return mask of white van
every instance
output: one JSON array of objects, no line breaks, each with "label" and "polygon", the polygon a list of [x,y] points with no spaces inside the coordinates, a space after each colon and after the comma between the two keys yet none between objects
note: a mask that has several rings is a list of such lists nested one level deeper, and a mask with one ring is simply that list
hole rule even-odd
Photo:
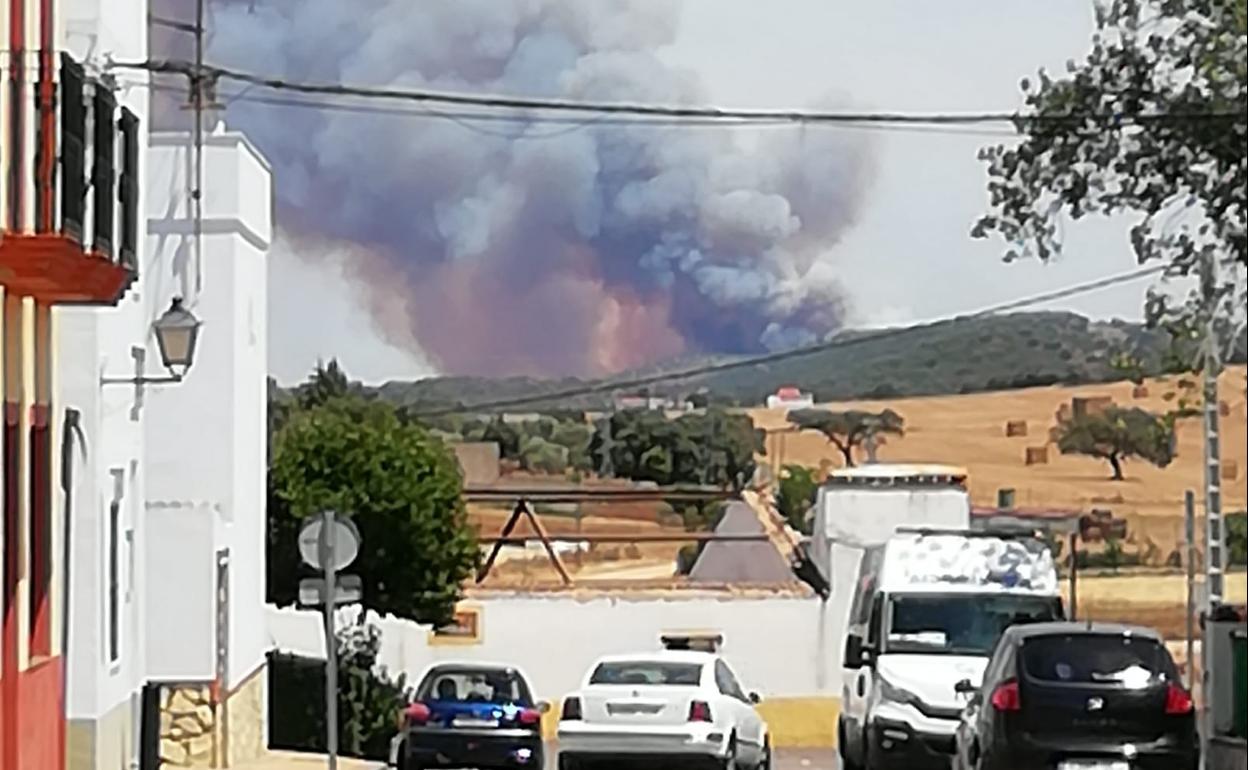
[{"label": "white van", "polygon": [[967,695],[967,683],[979,685],[990,653],[1004,630],[1012,624],[1064,619],[1056,567],[1046,543],[1030,533],[900,529],[886,543],[864,549],[847,627],[838,740],[845,770],[949,768],[954,748],[954,736]]}]

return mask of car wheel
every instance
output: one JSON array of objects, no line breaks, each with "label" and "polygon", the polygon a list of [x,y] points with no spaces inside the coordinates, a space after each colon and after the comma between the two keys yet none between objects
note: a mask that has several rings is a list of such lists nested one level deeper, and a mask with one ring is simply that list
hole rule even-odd
[{"label": "car wheel", "polygon": [[734,733],[729,740],[728,751],[723,763],[724,770],[748,770],[740,764],[740,756],[737,737]]},{"label": "car wheel", "polygon": [[856,758],[852,756],[852,751],[848,741],[844,721],[843,719],[838,719],[838,734],[837,739],[838,751],[841,761],[842,770],[862,770],[862,766]]},{"label": "car wheel", "polygon": [[772,751],[770,741],[766,739],[763,749],[763,756],[756,769],[757,770],[772,770]]}]

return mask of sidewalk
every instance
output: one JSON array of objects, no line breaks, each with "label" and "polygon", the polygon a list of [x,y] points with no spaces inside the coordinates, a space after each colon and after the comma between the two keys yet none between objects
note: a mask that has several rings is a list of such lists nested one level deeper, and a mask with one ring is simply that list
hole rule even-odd
[{"label": "sidewalk", "polygon": [[[323,755],[292,752],[272,751],[267,757],[233,766],[232,770],[324,770],[327,766],[327,758]],[[385,767],[384,761],[370,761],[339,758],[338,763],[339,770],[378,770]]]}]

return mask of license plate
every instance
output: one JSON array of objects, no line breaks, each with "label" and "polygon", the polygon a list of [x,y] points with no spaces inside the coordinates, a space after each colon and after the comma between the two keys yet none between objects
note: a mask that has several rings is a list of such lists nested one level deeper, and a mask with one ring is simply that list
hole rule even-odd
[{"label": "license plate", "polygon": [[497,728],[499,725],[499,720],[473,718],[469,717],[456,717],[453,724],[458,727],[473,728]]},{"label": "license plate", "polygon": [[1117,760],[1070,760],[1061,762],[1058,764],[1058,770],[1132,770],[1129,762]]}]

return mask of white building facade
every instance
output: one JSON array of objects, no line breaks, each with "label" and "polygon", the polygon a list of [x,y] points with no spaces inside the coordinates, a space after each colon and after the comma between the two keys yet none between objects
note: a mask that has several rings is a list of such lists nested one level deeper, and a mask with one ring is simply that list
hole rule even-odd
[{"label": "white building facade", "polygon": [[[144,352],[151,341],[151,323],[165,308],[148,290],[148,259],[139,243],[137,278],[115,308],[65,307],[56,309],[59,403],[77,412],[79,429],[63,470],[72,480],[63,491],[62,505],[70,518],[67,575],[68,612],[66,704],[66,765],[73,768],[114,770],[138,755],[140,699],[145,673],[143,610],[147,581],[143,564],[144,412],[141,396],[131,385],[103,385],[104,378],[151,374],[152,357],[144,367]],[[103,75],[109,59],[140,62],[147,58],[146,5],[142,0],[63,0],[56,4],[63,20],[64,48],[91,73]],[[139,169],[144,168],[149,96],[144,73],[126,71],[116,91],[118,102],[132,110],[141,121]]]},{"label": "white building facade", "polygon": [[[218,131],[205,138],[202,231],[198,249],[190,204],[192,142],[187,134],[151,134],[147,128],[149,90],[144,72],[108,67],[109,62],[136,62],[148,59],[148,0],[57,0],[66,49],[91,72],[115,76],[117,99],[142,120],[140,167],[142,176],[137,277],[115,307],[55,307],[56,402],[78,414],[67,489],[57,500],[70,519],[65,575],[67,608],[64,765],[73,770],[116,770],[154,766],[227,767],[263,752],[267,743],[265,686],[268,637],[264,619],[266,426],[266,256],[271,238],[271,184],[268,164],[240,135]],[[166,378],[152,325],[177,297],[202,323],[194,362],[180,382],[126,383],[127,378]]]},{"label": "white building facade", "polygon": [[186,182],[195,157],[187,134],[152,134],[148,158],[148,255],[157,267],[148,278],[151,292],[165,302],[180,296],[203,324],[192,374],[178,385],[151,392],[146,399],[145,447],[146,453],[145,556],[148,573],[145,651],[149,681],[160,688],[164,713],[159,753],[168,766],[228,766],[259,755],[267,748],[267,655],[270,645],[265,612],[265,522],[267,455],[267,256],[272,236],[271,172],[266,161],[242,135],[218,128],[205,135],[201,260],[195,259],[194,224]]}]

